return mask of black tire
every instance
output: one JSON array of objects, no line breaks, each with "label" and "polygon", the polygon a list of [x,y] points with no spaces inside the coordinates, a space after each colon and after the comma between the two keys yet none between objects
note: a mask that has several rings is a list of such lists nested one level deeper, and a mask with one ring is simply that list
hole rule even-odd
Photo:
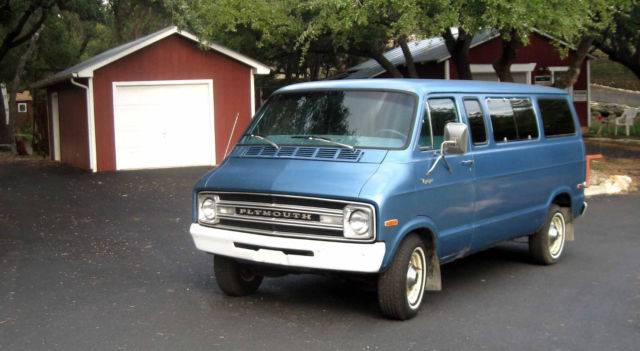
[{"label": "black tire", "polygon": [[[569,209],[552,204],[544,224],[537,232],[529,237],[529,251],[531,256],[536,263],[543,265],[549,265],[554,264],[559,261],[564,250],[567,234],[567,224],[570,220],[570,214]],[[555,237],[552,234],[552,224],[558,233]],[[556,240],[561,240],[557,244]]]},{"label": "black tire", "polygon": [[[400,245],[390,267],[378,276],[378,300],[381,311],[384,316],[391,319],[404,320],[414,317],[418,312],[422,304],[426,279],[426,273],[429,268],[427,259],[426,249],[424,244],[416,234],[409,234]],[[417,282],[414,284],[421,284],[418,288],[419,293],[418,301],[411,305],[408,289],[409,280],[408,273],[410,263],[413,253],[417,250],[422,252],[423,267],[421,273],[417,273],[421,276],[421,283]]]},{"label": "black tire", "polygon": [[249,295],[257,291],[263,279],[263,276],[257,274],[248,266],[242,264],[231,258],[217,255],[214,255],[214,272],[216,280],[220,288],[226,295],[233,296],[244,296]]}]

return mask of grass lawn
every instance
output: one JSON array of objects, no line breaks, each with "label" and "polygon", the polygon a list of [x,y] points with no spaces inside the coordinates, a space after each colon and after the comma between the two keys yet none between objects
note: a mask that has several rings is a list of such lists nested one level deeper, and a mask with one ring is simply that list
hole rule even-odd
[{"label": "grass lawn", "polygon": [[626,136],[624,126],[618,126],[617,136],[615,135],[615,131],[614,120],[616,117],[609,117],[609,123],[602,124],[596,121],[592,121],[592,124],[588,131],[588,137],[599,137],[621,139],[631,138],[632,139],[640,139],[640,121],[636,117],[636,122],[630,129],[630,136]]}]

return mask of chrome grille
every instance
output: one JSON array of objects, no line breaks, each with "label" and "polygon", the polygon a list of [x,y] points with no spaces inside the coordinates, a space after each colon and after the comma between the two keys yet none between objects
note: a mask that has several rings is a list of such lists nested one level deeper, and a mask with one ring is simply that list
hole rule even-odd
[{"label": "chrome grille", "polygon": [[348,204],[355,204],[352,202],[304,197],[264,194],[213,192],[205,192],[217,196],[218,223],[209,226],[232,230],[277,236],[298,237],[344,241],[355,241],[362,242],[365,240],[355,240],[343,238],[343,209]]}]

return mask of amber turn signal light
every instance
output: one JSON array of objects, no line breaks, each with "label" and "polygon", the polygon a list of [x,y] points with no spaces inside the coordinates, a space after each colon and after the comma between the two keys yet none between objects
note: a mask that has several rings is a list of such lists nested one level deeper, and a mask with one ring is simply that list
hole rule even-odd
[{"label": "amber turn signal light", "polygon": [[385,221],[384,224],[385,227],[393,227],[398,225],[399,223],[397,219],[390,219]]}]

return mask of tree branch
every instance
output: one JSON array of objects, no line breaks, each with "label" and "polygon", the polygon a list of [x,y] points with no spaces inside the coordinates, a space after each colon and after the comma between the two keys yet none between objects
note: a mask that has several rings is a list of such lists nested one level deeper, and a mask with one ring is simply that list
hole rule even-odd
[{"label": "tree branch", "polygon": [[15,38],[19,36],[28,21],[37,9],[35,3],[32,3],[22,15],[12,30],[7,33],[3,39],[0,48],[0,62],[2,60],[9,50],[15,46],[14,43]]},{"label": "tree branch", "polygon": [[594,41],[594,37],[590,34],[585,34],[581,38],[576,50],[571,57],[568,70],[554,81],[554,86],[560,88],[565,89],[574,85],[580,74],[581,66],[589,51]]},{"label": "tree branch", "polygon": [[621,64],[623,65],[633,72],[636,77],[640,79],[640,60],[633,60],[633,56],[620,55],[618,51],[611,47],[605,45],[601,43],[594,44],[602,51],[607,55],[610,60]]},{"label": "tree branch", "polygon": [[508,40],[502,39],[502,53],[492,64],[495,71],[498,77],[501,82],[514,82],[514,80],[510,70],[512,63],[516,60],[517,51],[522,47],[522,43],[518,34],[515,30],[512,30],[510,34],[510,39]]},{"label": "tree branch", "polygon": [[374,51],[371,53],[371,57],[379,63],[392,77],[397,78],[403,78],[402,74],[395,65],[388,60],[380,51]]},{"label": "tree branch", "polygon": [[405,64],[408,71],[409,77],[414,78],[419,78],[415,65],[412,54],[409,47],[407,42],[406,37],[402,36],[398,40],[400,46],[402,50],[405,60]]},{"label": "tree branch", "polygon": [[40,18],[37,21],[33,26],[30,31],[22,35],[18,38],[14,39],[13,44],[11,47],[15,47],[20,45],[25,42],[31,39],[40,29],[47,17],[47,9],[43,8],[41,12]]}]

